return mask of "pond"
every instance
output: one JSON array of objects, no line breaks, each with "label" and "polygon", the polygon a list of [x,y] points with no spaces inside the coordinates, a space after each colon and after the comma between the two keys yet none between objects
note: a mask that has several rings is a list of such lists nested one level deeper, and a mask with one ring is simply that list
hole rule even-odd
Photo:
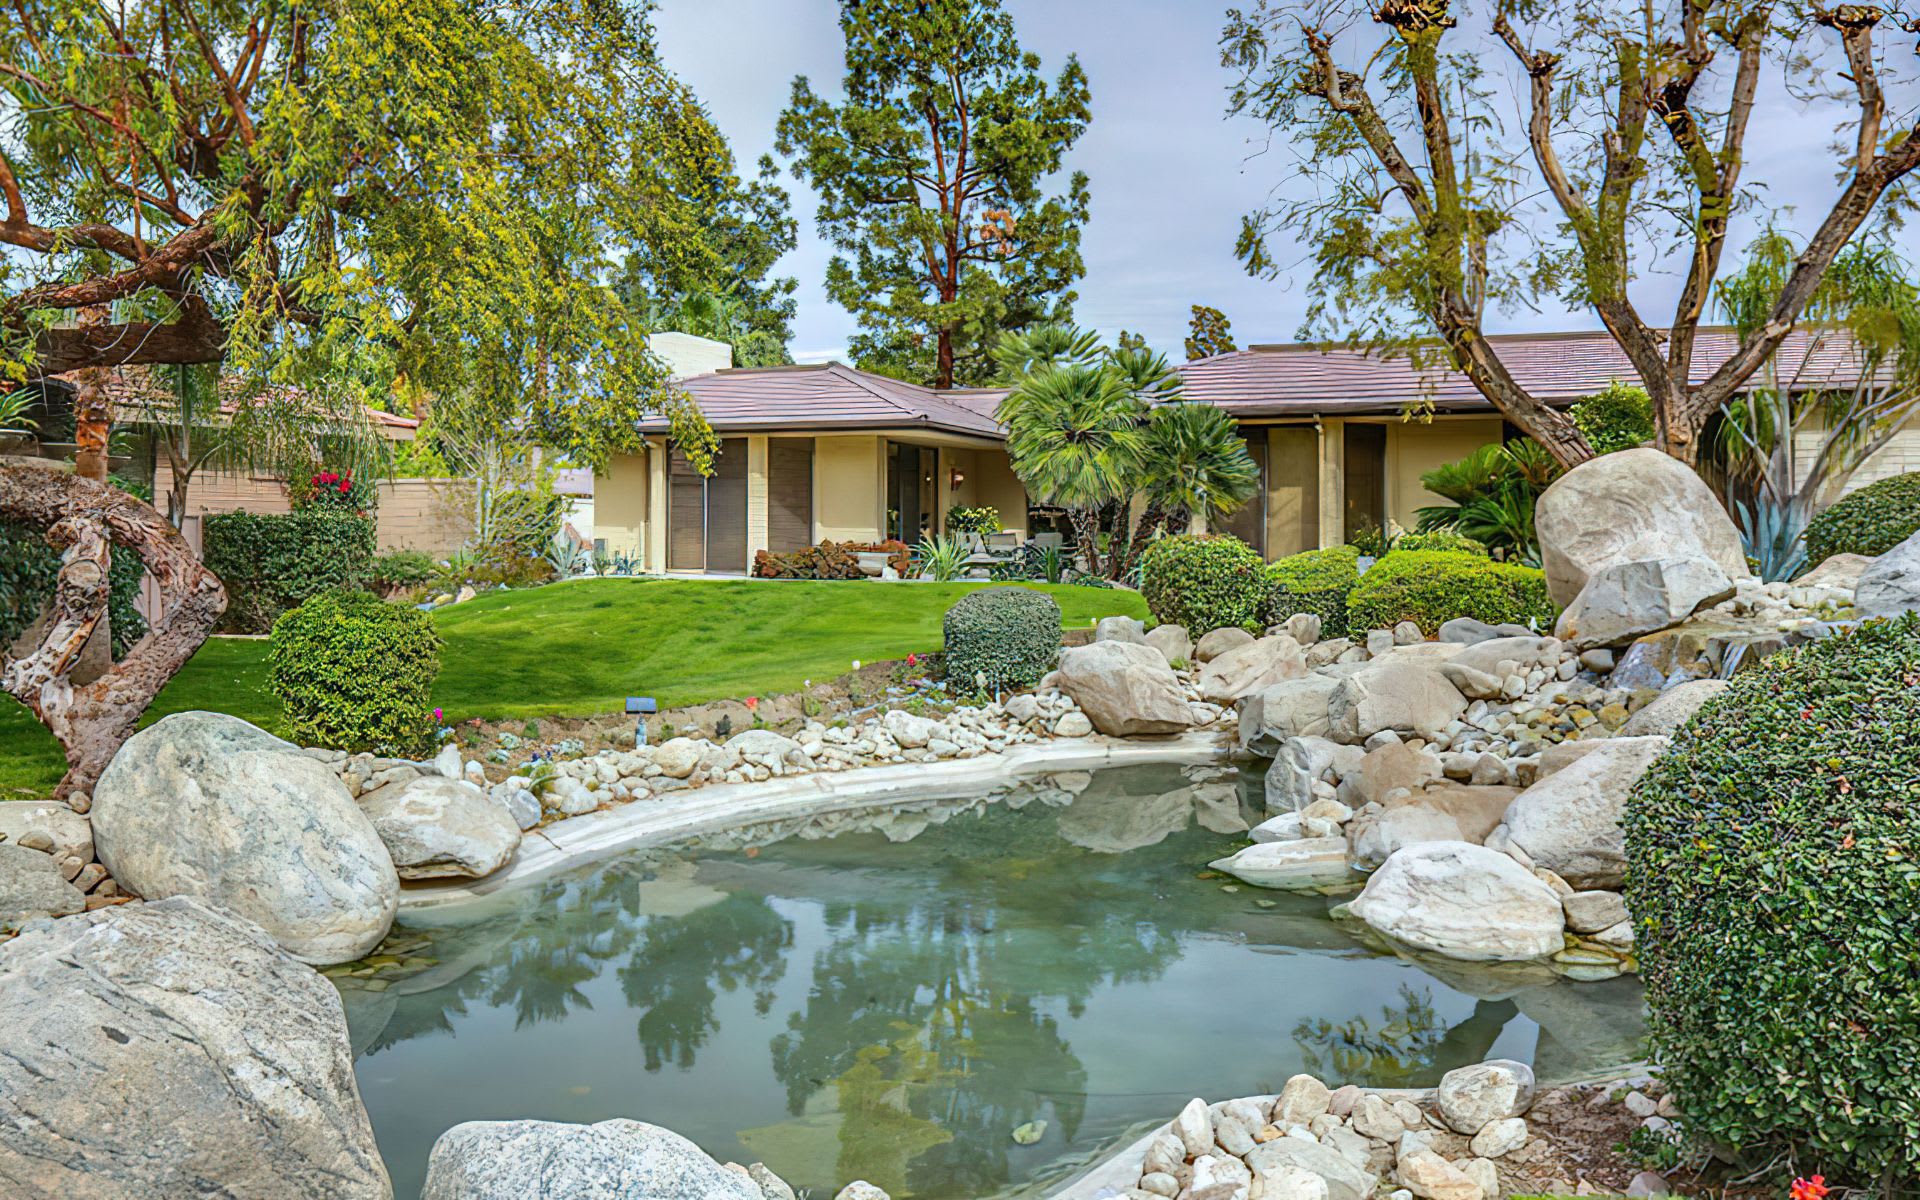
[{"label": "pond", "polygon": [[363,1095],[399,1196],[417,1195],[433,1139],[460,1120],[524,1118],[592,1122],[622,1115],[675,1129],[720,1160],[760,1161],[817,1197],[864,1177],[902,1200],[1035,1195],[1196,1096],[1217,1099],[1273,1091],[1296,1071],[1374,1085],[1432,1085],[1449,1067],[1495,1055],[1534,1062],[1543,1079],[1564,1078],[1636,1059],[1643,1013],[1638,983],[1569,984],[1418,965],[1362,947],[1327,915],[1334,899],[1255,890],[1208,873],[1204,864],[1243,843],[1246,822],[1259,819],[1260,777],[1218,767],[1147,766],[1041,778],[1000,793],[784,823],[619,859],[464,911],[407,917],[397,931],[393,976],[342,980]]}]

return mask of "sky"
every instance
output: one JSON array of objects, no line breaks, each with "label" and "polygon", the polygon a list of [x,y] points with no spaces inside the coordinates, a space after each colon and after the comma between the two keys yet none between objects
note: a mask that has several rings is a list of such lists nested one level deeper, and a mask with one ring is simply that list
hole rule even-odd
[{"label": "sky", "polygon": [[[1218,61],[1225,0],[1007,0],[1023,46],[1040,55],[1050,78],[1070,52],[1077,53],[1089,78],[1093,118],[1066,163],[1090,175],[1091,213],[1081,244],[1087,269],[1075,308],[1077,321],[1112,339],[1122,328],[1144,334],[1152,346],[1180,360],[1192,304],[1209,304],[1227,313],[1238,344],[1295,341],[1307,302],[1303,278],[1249,278],[1233,252],[1241,218],[1277,187],[1301,187],[1288,179],[1288,148],[1269,149],[1260,123],[1224,115],[1230,74]],[[837,97],[843,65],[836,4],[828,0],[661,0],[656,21],[665,62],[702,97],[745,170],[772,149],[773,127],[796,75],[808,75],[816,91]],[[1763,80],[1763,103],[1751,132],[1749,180],[1772,185],[1765,201],[1801,216],[1823,214],[1833,192],[1832,117],[1788,100],[1777,72]],[[799,244],[777,267],[800,282],[792,352],[799,362],[844,358],[854,319],[825,297],[821,284],[831,252],[814,231],[812,192],[783,170],[800,229]],[[1592,312],[1549,308],[1494,315],[1490,330],[1597,329]],[[1655,276],[1636,292],[1652,322],[1672,310],[1673,285]],[[1502,96],[1509,128],[1517,130],[1515,98]],[[1736,250],[1753,231],[1745,228],[1729,239]]]}]

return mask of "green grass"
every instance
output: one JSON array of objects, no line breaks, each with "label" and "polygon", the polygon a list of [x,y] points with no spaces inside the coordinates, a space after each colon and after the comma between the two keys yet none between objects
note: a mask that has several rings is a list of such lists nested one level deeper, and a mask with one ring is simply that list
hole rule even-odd
[{"label": "green grass", "polygon": [[[861,582],[629,581],[600,579],[525,591],[497,592],[435,614],[445,643],[434,698],[448,720],[583,716],[619,710],[629,695],[651,695],[667,708],[722,698],[796,691],[806,680],[825,681],[850,670],[853,660],[872,662],[940,648],[943,612],[960,596],[984,584],[917,584],[887,586]],[[145,720],[192,709],[223,710],[273,730],[279,722],[279,706],[267,687],[264,640],[211,640],[156,699]],[[65,767],[57,744],[19,703],[0,695],[0,794],[45,793]],[[1135,592],[1060,585],[1028,584],[1057,598],[1066,628],[1081,628],[1106,615],[1147,616],[1143,601]]]}]

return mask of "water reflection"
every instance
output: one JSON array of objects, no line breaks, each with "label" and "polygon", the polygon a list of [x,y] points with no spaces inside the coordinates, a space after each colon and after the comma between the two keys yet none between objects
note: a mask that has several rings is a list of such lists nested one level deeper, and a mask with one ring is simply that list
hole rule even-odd
[{"label": "water reflection", "polygon": [[[1617,991],[1590,1005],[1544,998],[1531,982],[1493,997],[1438,981],[1415,965],[1365,948],[1327,918],[1324,899],[1260,892],[1201,877],[1203,863],[1233,848],[1252,816],[1246,780],[1214,770],[1154,767],[1049,777],[1009,793],[767,825],[671,853],[649,853],[500,899],[454,926],[423,930],[437,963],[377,990],[343,980],[364,1094],[401,1196],[417,1188],[431,1140],[458,1120],[532,1116],[565,1121],[627,1116],[671,1126],[722,1159],[759,1160],[819,1195],[864,1176],[898,1197],[981,1197],[1036,1179],[1198,1094],[1218,1098],[1273,1089],[1299,1069],[1378,1084],[1429,1083],[1451,1065],[1491,1053],[1574,1063],[1617,1050],[1609,1030],[1638,1038],[1638,994]],[[1044,1121],[1038,1144],[1016,1145],[1013,1129]],[[1541,1028],[1563,1022],[1585,1040],[1562,1041]]]}]

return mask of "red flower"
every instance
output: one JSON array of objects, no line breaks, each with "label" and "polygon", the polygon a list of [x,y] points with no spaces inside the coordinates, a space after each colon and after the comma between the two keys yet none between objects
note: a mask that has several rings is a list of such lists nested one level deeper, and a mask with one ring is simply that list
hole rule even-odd
[{"label": "red flower", "polygon": [[1823,1175],[1816,1175],[1809,1178],[1796,1178],[1791,1185],[1791,1200],[1824,1200],[1830,1189],[1825,1183]]},{"label": "red flower", "polygon": [[749,696],[743,702],[750,712],[757,710],[758,698]]},{"label": "red flower", "polygon": [[918,664],[917,656],[910,652],[906,659],[907,664],[910,666],[914,666]]}]

